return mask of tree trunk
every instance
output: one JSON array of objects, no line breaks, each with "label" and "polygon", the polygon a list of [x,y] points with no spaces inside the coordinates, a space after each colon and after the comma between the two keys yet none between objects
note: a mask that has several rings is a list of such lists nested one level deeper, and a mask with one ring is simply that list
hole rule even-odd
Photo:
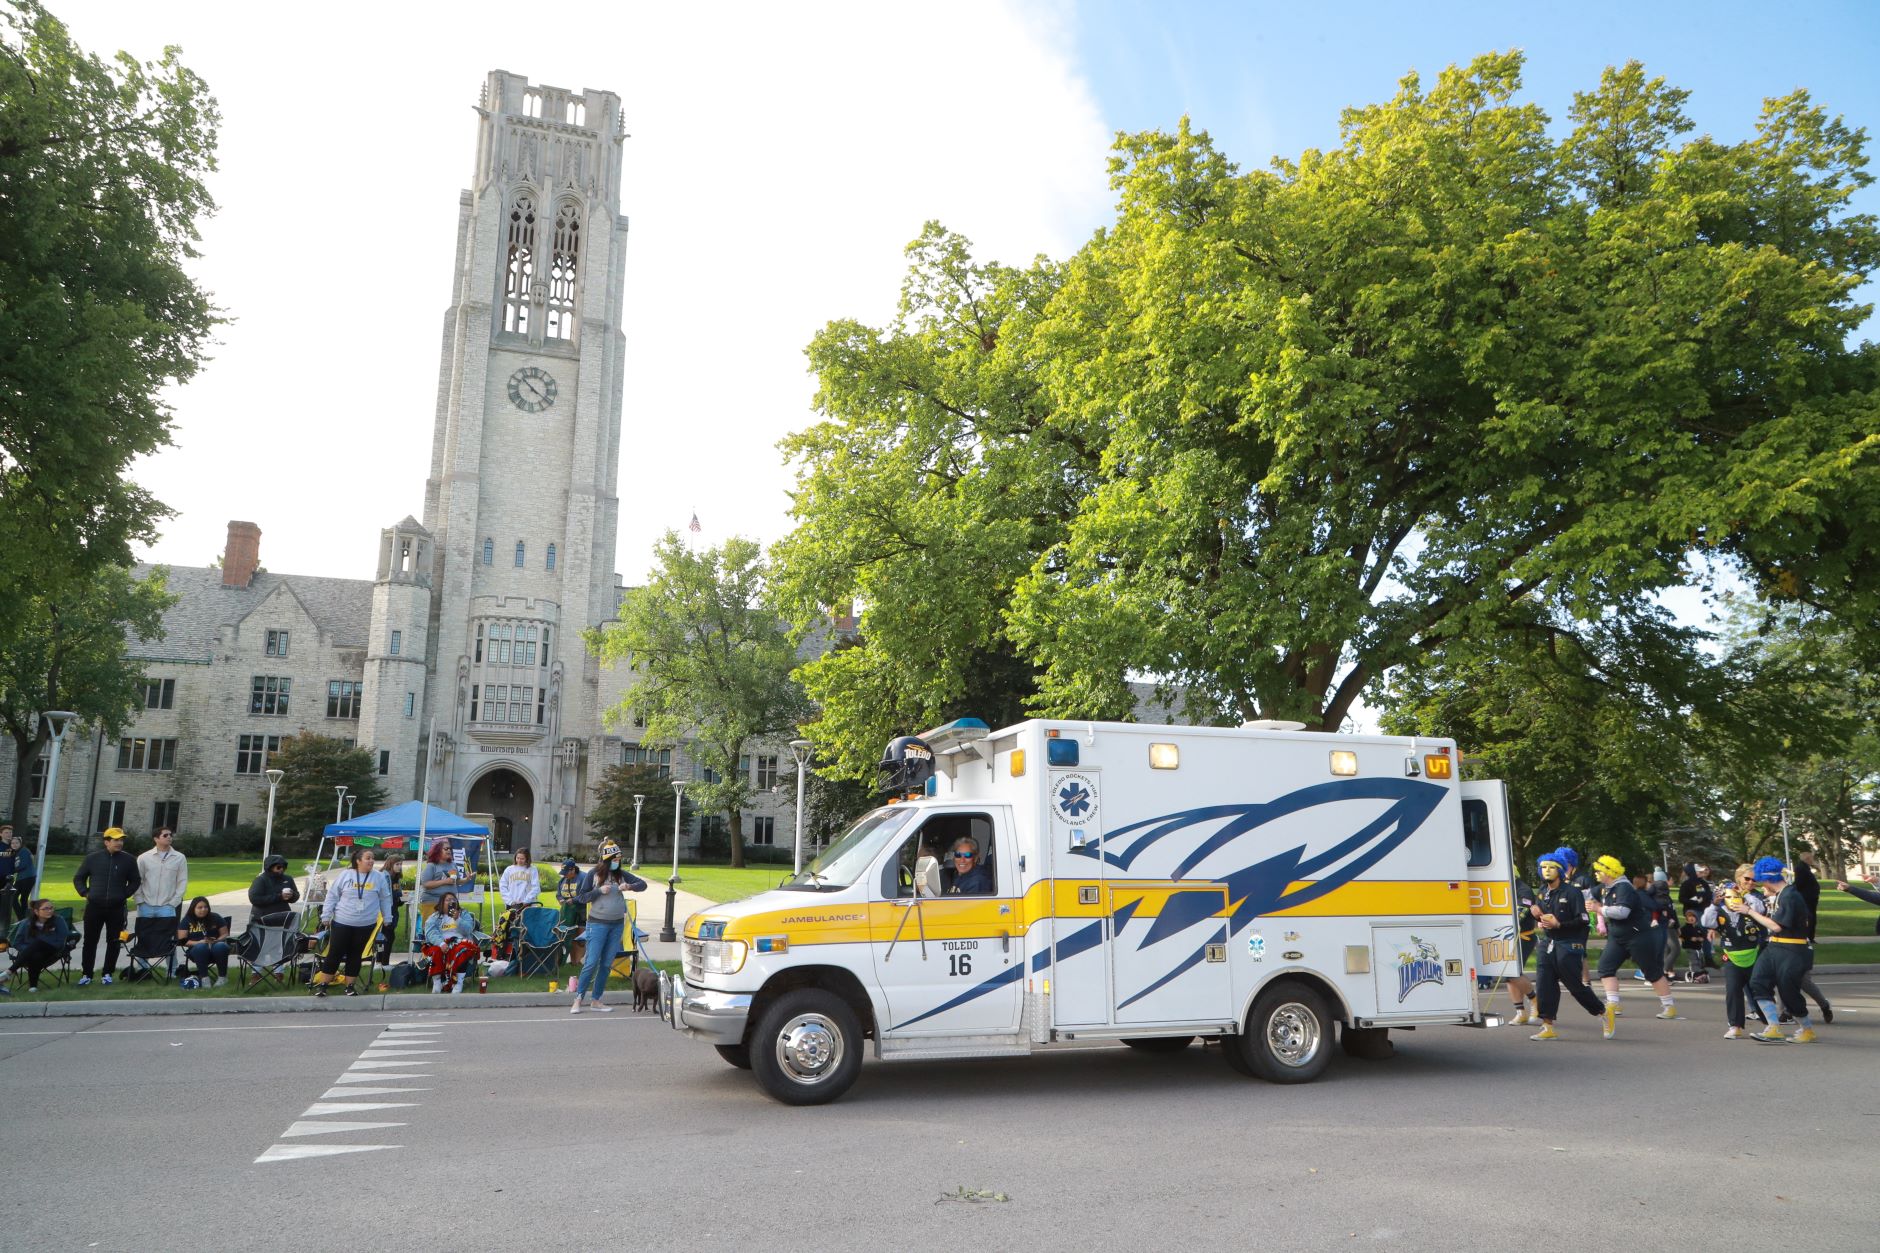
[{"label": "tree trunk", "polygon": [[745,868],[744,848],[741,834],[741,811],[734,806],[728,812],[730,855],[730,866],[735,869]]}]

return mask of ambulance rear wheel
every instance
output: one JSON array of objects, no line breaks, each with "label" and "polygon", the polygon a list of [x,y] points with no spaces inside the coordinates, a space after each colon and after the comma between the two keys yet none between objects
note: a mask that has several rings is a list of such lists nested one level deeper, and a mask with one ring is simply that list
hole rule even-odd
[{"label": "ambulance rear wheel", "polygon": [[1186,1049],[1192,1042],[1194,1037],[1171,1036],[1171,1037],[1126,1038],[1121,1041],[1125,1046],[1140,1052],[1155,1054],[1173,1054]]},{"label": "ambulance rear wheel", "polygon": [[811,1105],[829,1102],[843,1095],[855,1081],[861,1067],[861,1031],[854,1012],[842,998],[819,988],[800,988],[781,995],[763,1014],[749,1037],[748,1049],[753,1075],[768,1094],[787,1105]]},{"label": "ambulance rear wheel", "polygon": [[1253,1075],[1274,1083],[1291,1084],[1311,1081],[1323,1073],[1331,1058],[1335,1025],[1321,993],[1303,983],[1283,979],[1262,991],[1250,1012],[1246,1031],[1236,1040]]},{"label": "ambulance rear wheel", "polygon": [[748,1048],[743,1045],[718,1045],[714,1047],[719,1056],[730,1065],[739,1069],[748,1070],[752,1068],[752,1062]]}]

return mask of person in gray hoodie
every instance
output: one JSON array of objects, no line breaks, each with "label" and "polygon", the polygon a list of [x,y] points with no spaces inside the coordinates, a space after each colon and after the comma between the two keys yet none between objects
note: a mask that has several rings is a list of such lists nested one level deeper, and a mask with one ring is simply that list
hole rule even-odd
[{"label": "person in gray hoodie", "polygon": [[374,866],[375,855],[371,848],[354,847],[349,868],[329,884],[321,916],[328,929],[326,956],[313,977],[312,995],[323,998],[343,961],[346,969],[339,977],[347,996],[358,996],[357,981],[363,954],[380,927],[390,928],[393,918],[392,894],[387,877]]},{"label": "person in gray hoodie", "polygon": [[645,891],[646,882],[621,867],[621,853],[617,844],[609,839],[600,848],[600,859],[593,869],[582,875],[575,892],[575,899],[587,907],[586,954],[577,984],[571,1013],[577,1014],[590,1007],[599,1012],[612,1012],[612,1008],[601,1003],[615,955],[620,951],[627,914],[624,893]]}]

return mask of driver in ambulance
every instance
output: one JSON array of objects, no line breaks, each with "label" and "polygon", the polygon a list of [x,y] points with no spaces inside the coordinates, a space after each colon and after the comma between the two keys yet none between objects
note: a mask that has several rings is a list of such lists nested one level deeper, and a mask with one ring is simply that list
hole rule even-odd
[{"label": "driver in ambulance", "polygon": [[949,894],[973,895],[992,895],[995,889],[990,872],[978,862],[978,844],[972,837],[962,836],[954,843],[951,853],[953,876]]}]

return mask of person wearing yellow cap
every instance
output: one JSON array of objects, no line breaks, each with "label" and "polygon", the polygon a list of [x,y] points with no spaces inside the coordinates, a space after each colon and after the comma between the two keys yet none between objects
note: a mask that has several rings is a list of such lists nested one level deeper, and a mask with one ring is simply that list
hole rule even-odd
[{"label": "person wearing yellow cap", "polygon": [[1574,999],[1594,1017],[1601,1013],[1599,1001],[1584,984],[1582,977],[1589,926],[1582,892],[1567,880],[1569,860],[1564,849],[1541,855],[1539,865],[1543,885],[1538,899],[1529,906],[1529,913],[1542,930],[1536,966],[1538,1016],[1543,1029],[1529,1038],[1536,1040],[1555,1040],[1561,1038],[1554,1029],[1563,983]]},{"label": "person wearing yellow cap", "polygon": [[1657,993],[1661,1001],[1660,1019],[1678,1018],[1670,983],[1663,971],[1664,946],[1659,931],[1650,924],[1651,906],[1626,876],[1624,864],[1609,854],[1595,860],[1594,869],[1599,883],[1598,906],[1605,921],[1608,938],[1597,968],[1605,994],[1602,1031],[1607,1039],[1615,1034],[1620,1002],[1618,972],[1624,961],[1632,960]]},{"label": "person wearing yellow cap", "polygon": [[100,934],[105,935],[104,985],[112,984],[126,923],[126,903],[139,889],[141,882],[136,860],[124,851],[125,832],[112,826],[101,833],[103,847],[90,853],[81,864],[73,881],[79,897],[84,900],[82,970],[79,986],[89,985],[94,977],[97,946]]}]

